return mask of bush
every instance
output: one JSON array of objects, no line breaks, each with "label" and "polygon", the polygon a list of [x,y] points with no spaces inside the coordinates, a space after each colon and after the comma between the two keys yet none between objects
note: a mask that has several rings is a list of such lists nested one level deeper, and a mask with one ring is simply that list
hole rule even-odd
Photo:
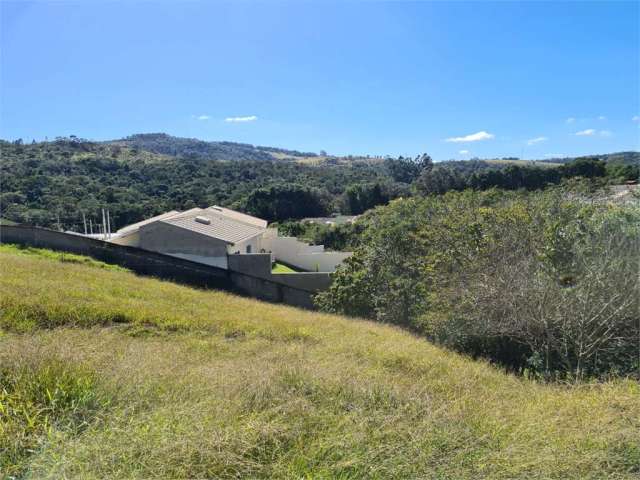
[{"label": "bush", "polygon": [[487,357],[517,371],[533,371],[544,376],[571,375],[578,377],[638,373],[638,300],[640,293],[637,274],[638,240],[640,236],[640,210],[633,206],[622,207],[570,199],[560,189],[529,194],[499,191],[450,193],[443,196],[398,201],[370,216],[359,248],[337,273],[331,288],[316,299],[324,310],[363,316],[408,327],[452,348],[477,356]]}]

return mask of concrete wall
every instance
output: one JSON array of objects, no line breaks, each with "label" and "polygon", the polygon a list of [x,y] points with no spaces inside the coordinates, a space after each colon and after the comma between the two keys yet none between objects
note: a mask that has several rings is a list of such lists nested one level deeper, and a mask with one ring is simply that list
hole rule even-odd
[{"label": "concrete wall", "polygon": [[247,274],[265,279],[277,284],[309,292],[316,292],[327,289],[331,283],[330,274],[321,272],[283,273],[274,274],[270,272],[272,263],[271,254],[246,254],[244,255],[230,255],[228,258],[228,268],[233,271]]},{"label": "concrete wall", "polygon": [[[304,308],[313,308],[312,296],[316,291],[318,286],[325,288],[329,285],[329,276],[325,274],[305,274],[297,280],[288,277],[299,274],[270,274],[270,255],[235,255],[229,256],[230,265],[228,270],[130,246],[125,246],[86,237],[34,227],[20,226],[0,226],[0,243],[10,243],[70,252],[85,255],[108,263],[120,265],[137,273],[174,281],[200,287],[229,290],[264,300],[283,303]],[[269,261],[269,275],[257,276],[252,273],[256,262],[265,263]],[[257,270],[259,275],[263,275],[264,265]],[[233,267],[243,271],[234,271]]]},{"label": "concrete wall", "polygon": [[350,252],[325,252],[323,245],[310,245],[304,242],[299,241],[294,237],[282,237],[274,236],[272,231],[269,231],[262,240],[262,248],[273,253],[276,260],[310,272],[334,272],[338,265],[339,265],[353,253]]},{"label": "concrete wall", "polygon": [[108,263],[120,265],[140,274],[154,276],[196,286],[213,288],[228,289],[232,287],[225,270],[195,263],[161,254],[132,247],[118,245],[100,240],[44,229],[33,227],[14,226],[10,227],[2,226],[0,230],[0,242],[44,248],[75,253],[88,256]]},{"label": "concrete wall", "polygon": [[234,271],[249,274],[257,277],[271,279],[272,261],[271,254],[263,254],[257,253],[255,254],[236,254],[228,256],[228,268]]},{"label": "concrete wall", "polygon": [[184,228],[161,222],[155,222],[142,226],[139,231],[140,239],[138,246],[143,249],[168,254],[179,254],[196,255],[200,257],[224,257],[227,253],[227,243],[221,240],[204,235]]},{"label": "concrete wall", "polygon": [[305,290],[311,292],[317,292],[327,289],[331,283],[331,277],[329,273],[323,272],[302,272],[298,273],[287,273],[271,274],[271,280],[282,285],[286,285],[301,290]]}]

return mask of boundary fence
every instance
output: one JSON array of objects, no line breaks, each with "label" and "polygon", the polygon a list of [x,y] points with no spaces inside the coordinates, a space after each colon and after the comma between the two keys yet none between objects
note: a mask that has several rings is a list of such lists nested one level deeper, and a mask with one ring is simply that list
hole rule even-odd
[{"label": "boundary fence", "polygon": [[8,243],[49,249],[85,255],[107,263],[115,264],[126,268],[136,273],[198,287],[220,289],[267,301],[281,303],[309,309],[314,309],[312,298],[314,293],[328,286],[330,282],[329,275],[315,282],[317,286],[312,289],[289,285],[271,279],[253,275],[244,271],[227,270],[133,247],[120,245],[79,235],[30,226],[12,226],[2,225],[0,229],[0,243]]}]

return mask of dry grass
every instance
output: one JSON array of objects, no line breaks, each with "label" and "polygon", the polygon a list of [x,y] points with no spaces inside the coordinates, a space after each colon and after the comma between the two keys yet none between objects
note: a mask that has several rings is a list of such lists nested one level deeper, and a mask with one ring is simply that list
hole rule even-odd
[{"label": "dry grass", "polygon": [[564,164],[561,163],[536,161],[534,160],[519,160],[497,159],[490,159],[484,161],[488,163],[496,165],[510,165],[529,166],[533,166],[545,168],[559,167]]},{"label": "dry grass", "polygon": [[[631,380],[569,386],[545,385],[507,375],[486,364],[465,359],[389,326],[262,303],[218,292],[201,291],[121,272],[12,253],[0,250],[0,354],[0,416],[0,467],[8,474],[36,478],[376,478],[637,478],[640,473],[640,386]],[[20,412],[20,405],[37,414],[31,426]]]}]

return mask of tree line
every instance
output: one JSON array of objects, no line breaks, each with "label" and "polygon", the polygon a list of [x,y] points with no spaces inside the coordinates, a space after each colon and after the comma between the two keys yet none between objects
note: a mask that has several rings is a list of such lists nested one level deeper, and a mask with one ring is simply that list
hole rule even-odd
[{"label": "tree line", "polygon": [[[261,147],[259,157],[244,157],[242,152],[255,152],[257,147],[229,142],[203,142],[160,134],[144,134],[112,142],[92,142],[77,137],[59,138],[50,142],[30,143],[0,141],[2,186],[0,197],[0,216],[11,221],[82,231],[82,216],[99,221],[101,208],[109,208],[115,226],[119,227],[165,211],[217,204],[242,210],[271,221],[283,221],[339,213],[357,215],[401,197],[440,194],[453,190],[502,188],[535,190],[559,183],[575,176],[597,178],[605,182],[621,182],[638,176],[638,165],[624,163],[607,163],[595,158],[582,159],[557,167],[540,167],[490,163],[485,161],[445,162],[434,164],[426,153],[415,158],[379,159],[375,161],[329,162],[313,165],[272,159],[266,147]],[[301,152],[272,149],[294,155]]]}]

